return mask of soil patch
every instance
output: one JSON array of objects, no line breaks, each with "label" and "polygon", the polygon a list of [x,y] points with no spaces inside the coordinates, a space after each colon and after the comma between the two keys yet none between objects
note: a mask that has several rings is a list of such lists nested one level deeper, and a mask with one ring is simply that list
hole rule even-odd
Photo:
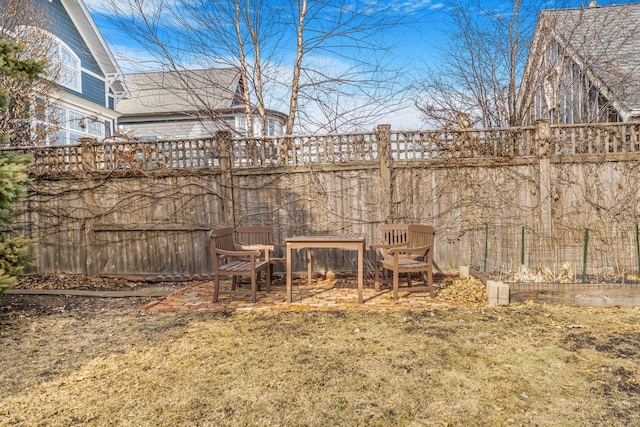
[{"label": "soil patch", "polygon": [[[90,297],[67,295],[40,295],[6,294],[0,297],[0,313],[4,313],[9,316],[34,316],[51,314],[55,313],[133,309],[144,305],[154,300],[154,297]],[[13,290],[71,290],[94,291],[124,291],[157,290],[173,292],[194,282],[154,282],[134,281],[116,278],[103,278],[97,277],[91,278],[86,276],[61,273],[57,274],[49,273],[50,274],[22,276]]]}]

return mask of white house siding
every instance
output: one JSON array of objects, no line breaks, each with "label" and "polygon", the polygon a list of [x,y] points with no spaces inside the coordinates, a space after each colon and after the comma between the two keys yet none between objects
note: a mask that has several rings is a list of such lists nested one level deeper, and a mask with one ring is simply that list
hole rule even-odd
[{"label": "white house siding", "polygon": [[121,123],[119,127],[120,132],[130,137],[146,140],[169,139],[181,139],[205,137],[213,135],[217,131],[223,129],[223,126],[213,121],[186,121],[161,121],[147,122]]}]

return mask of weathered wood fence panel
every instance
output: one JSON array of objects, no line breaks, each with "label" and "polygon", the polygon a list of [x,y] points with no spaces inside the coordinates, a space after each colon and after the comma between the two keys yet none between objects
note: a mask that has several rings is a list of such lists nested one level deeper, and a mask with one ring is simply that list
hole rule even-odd
[{"label": "weathered wood fence panel", "polygon": [[[482,229],[521,226],[541,241],[552,238],[554,243],[527,258],[527,263],[542,265],[554,261],[558,247],[571,248],[575,243],[575,230],[605,230],[613,223],[625,228],[640,222],[640,197],[636,183],[640,180],[640,132],[637,124],[558,127],[541,126],[509,129],[394,132],[382,125],[374,132],[337,135],[311,135],[234,140],[223,132],[214,138],[183,141],[101,142],[86,141],[75,146],[10,149],[33,152],[36,159],[33,170],[35,181],[24,204],[25,210],[18,224],[33,241],[37,262],[30,272],[63,271],[93,275],[135,275],[175,276],[211,273],[207,230],[222,225],[273,225],[279,240],[298,234],[351,231],[366,233],[369,244],[378,241],[377,227],[383,222],[416,222],[433,224],[437,231],[435,261],[444,268],[470,263],[483,243]],[[493,266],[520,262],[517,239],[505,233],[485,239],[484,245],[492,248]],[[354,264],[352,254],[330,251],[316,258],[317,269],[350,269]],[[597,242],[606,250],[606,238]],[[569,256],[579,259],[579,249]]]}]

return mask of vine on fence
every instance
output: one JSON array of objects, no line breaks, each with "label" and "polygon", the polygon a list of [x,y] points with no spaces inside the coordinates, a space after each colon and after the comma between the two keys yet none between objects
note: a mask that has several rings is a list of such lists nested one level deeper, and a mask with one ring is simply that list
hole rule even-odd
[{"label": "vine on fence", "polygon": [[[241,141],[232,140],[227,164],[218,140],[111,142],[107,144],[37,148],[37,181],[28,200],[24,227],[43,242],[71,242],[83,235],[81,245],[125,244],[127,239],[155,239],[165,252],[171,250],[169,241],[156,235],[123,233],[100,242],[101,236],[89,231],[98,223],[138,223],[139,230],[150,224],[212,224],[234,218],[233,223],[273,224],[281,238],[308,230],[340,231],[345,230],[367,231],[370,239],[376,239],[376,226],[383,222],[418,222],[436,225],[438,246],[436,260],[444,266],[476,260],[479,252],[474,239],[478,229],[488,226],[496,240],[491,240],[484,261],[488,269],[531,277],[547,276],[556,278],[582,271],[580,241],[574,236],[590,229],[589,254],[600,254],[596,264],[588,259],[587,267],[600,263],[600,277],[629,276],[637,270],[636,256],[614,256],[617,232],[640,222],[640,200],[635,183],[640,181],[640,164],[637,151],[577,154],[566,147],[608,147],[603,141],[582,141],[588,132],[567,129],[560,141],[554,127],[545,138],[533,128],[454,131],[382,132],[324,136],[279,137],[260,139],[245,147]],[[618,125],[602,126],[618,144],[623,134],[626,151],[639,149],[637,124],[622,131]],[[523,263],[521,238],[512,236],[509,228],[525,229],[528,244]],[[175,175],[144,176],[148,170],[175,171]],[[125,182],[111,173],[124,170],[134,179]],[[67,174],[73,181],[59,182]]]}]

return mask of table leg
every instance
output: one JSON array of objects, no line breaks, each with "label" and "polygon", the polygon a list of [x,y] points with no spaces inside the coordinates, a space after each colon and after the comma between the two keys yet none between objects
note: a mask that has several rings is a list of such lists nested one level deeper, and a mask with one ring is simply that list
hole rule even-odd
[{"label": "table leg", "polygon": [[286,302],[290,305],[292,298],[292,251],[291,244],[287,242],[286,247],[286,288],[287,286],[286,293]]}]

